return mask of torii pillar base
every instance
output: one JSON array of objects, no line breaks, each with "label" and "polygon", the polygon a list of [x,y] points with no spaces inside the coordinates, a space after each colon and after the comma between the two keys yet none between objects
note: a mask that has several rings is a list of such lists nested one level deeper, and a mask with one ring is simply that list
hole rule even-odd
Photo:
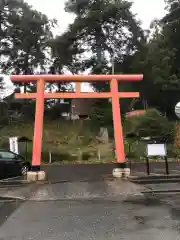
[{"label": "torii pillar base", "polygon": [[46,180],[46,173],[43,171],[35,172],[29,171],[27,174],[27,181],[31,182],[42,181]]},{"label": "torii pillar base", "polygon": [[42,181],[46,180],[46,175],[45,171],[41,171],[39,166],[32,166],[31,172],[30,170],[27,174],[27,181],[33,182],[38,181]]},{"label": "torii pillar base", "polygon": [[126,179],[130,177],[130,172],[131,174],[130,168],[128,168],[126,163],[117,163],[116,162],[115,167],[113,170],[113,177],[117,178]]}]

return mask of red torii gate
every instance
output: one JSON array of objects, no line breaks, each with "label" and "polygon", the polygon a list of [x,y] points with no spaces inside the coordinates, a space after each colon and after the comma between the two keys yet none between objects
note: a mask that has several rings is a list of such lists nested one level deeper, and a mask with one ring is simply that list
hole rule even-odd
[{"label": "red torii gate", "polygon": [[[44,99],[64,99],[66,98],[71,99],[75,98],[84,99],[112,98],[112,107],[114,128],[115,146],[116,147],[117,163],[119,167],[126,162],[124,147],[123,135],[122,128],[120,110],[119,98],[132,98],[139,97],[139,92],[118,92],[118,81],[139,81],[143,79],[143,75],[14,75],[10,77],[12,82],[37,82],[37,93],[18,93],[14,96],[19,99],[36,99],[36,109],[34,131],[33,147],[32,164],[32,172],[36,172],[40,171],[41,160],[42,144],[43,125],[44,107]],[[69,82],[76,82],[76,92],[45,93],[45,82],[56,82],[54,81]],[[99,92],[87,93],[81,92],[80,87],[81,82],[91,82],[94,81],[110,81],[110,92]]]}]

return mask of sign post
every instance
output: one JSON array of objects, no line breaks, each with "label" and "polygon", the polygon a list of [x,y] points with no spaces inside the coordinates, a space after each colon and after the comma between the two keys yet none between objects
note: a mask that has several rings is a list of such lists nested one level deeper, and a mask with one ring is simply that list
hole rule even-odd
[{"label": "sign post", "polygon": [[163,157],[165,161],[166,173],[168,176],[169,174],[169,167],[168,163],[167,154],[166,144],[164,143],[159,143],[153,142],[155,143],[148,143],[147,146],[147,150],[146,148],[147,155],[146,159],[147,163],[147,174],[150,175],[149,158],[150,157],[159,157],[157,156]]},{"label": "sign post", "polygon": [[18,137],[10,137],[9,139],[9,143],[10,151],[12,151],[14,153],[19,154],[18,141]]}]

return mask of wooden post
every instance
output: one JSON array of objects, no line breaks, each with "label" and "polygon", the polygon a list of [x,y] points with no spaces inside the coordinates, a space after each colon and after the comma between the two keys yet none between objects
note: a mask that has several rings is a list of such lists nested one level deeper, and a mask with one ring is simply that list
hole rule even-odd
[{"label": "wooden post", "polygon": [[102,160],[101,159],[101,152],[99,148],[97,151],[98,161]]},{"label": "wooden post", "polygon": [[52,161],[52,155],[50,151],[49,152],[49,162],[51,165]]}]

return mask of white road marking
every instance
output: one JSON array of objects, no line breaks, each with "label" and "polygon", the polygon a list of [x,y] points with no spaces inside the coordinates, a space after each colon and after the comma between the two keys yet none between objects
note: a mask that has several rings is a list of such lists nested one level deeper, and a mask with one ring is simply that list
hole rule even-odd
[{"label": "white road marking", "polygon": [[171,170],[174,172],[179,172],[180,174],[180,170]]},{"label": "white road marking", "polygon": [[24,197],[20,197],[9,195],[8,194],[6,195],[6,194],[2,196],[2,197],[7,198],[9,198],[13,200],[13,199],[16,200],[20,200],[24,201],[27,199]]}]

